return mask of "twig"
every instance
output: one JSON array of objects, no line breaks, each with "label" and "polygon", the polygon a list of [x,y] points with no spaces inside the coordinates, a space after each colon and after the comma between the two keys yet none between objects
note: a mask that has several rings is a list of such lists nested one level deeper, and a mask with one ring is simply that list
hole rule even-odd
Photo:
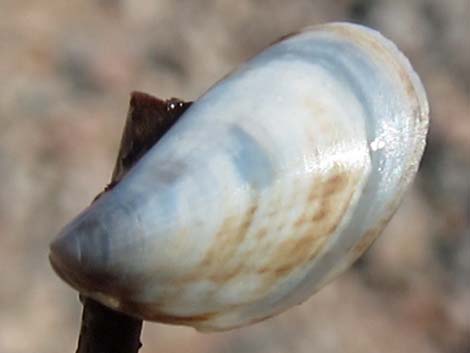
[{"label": "twig", "polygon": [[[111,182],[102,193],[97,196],[95,200],[113,188],[142,156],[159,140],[178,119],[191,104],[177,99],[172,99],[164,101],[141,92],[133,92],[131,97],[129,110],[121,141],[120,148],[112,176]],[[112,310],[89,298],[80,297],[84,307],[83,311],[81,328],[78,345],[77,353],[137,353],[141,346],[140,337],[142,326],[141,320]]]},{"label": "twig", "polygon": [[141,346],[140,337],[142,326],[142,321],[117,312],[110,309],[89,298],[83,298],[82,302],[84,306],[82,318],[81,330],[78,344],[77,353],[137,353]]}]

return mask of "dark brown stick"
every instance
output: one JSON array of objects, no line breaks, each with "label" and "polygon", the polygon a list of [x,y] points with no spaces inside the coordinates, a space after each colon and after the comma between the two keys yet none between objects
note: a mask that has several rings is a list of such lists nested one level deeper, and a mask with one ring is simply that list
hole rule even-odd
[{"label": "dark brown stick", "polygon": [[[165,101],[140,92],[134,92],[131,97],[129,110],[121,141],[120,148],[110,183],[103,193],[113,188],[142,156],[159,140],[178,119],[191,104],[177,99],[172,99]],[[91,299],[82,297],[81,300],[84,306],[77,353],[137,353],[141,346],[140,337],[142,326],[142,321],[110,309]],[[101,193],[95,199],[100,197]]]},{"label": "dark brown stick", "polygon": [[80,336],[78,344],[77,353],[137,353],[141,346],[140,337],[142,326],[142,321],[114,311],[104,306],[89,298],[83,298],[82,302],[84,307],[83,312]]}]

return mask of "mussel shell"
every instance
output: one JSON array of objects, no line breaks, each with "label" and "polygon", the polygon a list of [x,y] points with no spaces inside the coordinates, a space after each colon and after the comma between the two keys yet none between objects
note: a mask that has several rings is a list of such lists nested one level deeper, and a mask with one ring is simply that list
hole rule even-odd
[{"label": "mussel shell", "polygon": [[201,330],[224,330],[263,320],[303,301],[345,269],[371,244],[394,213],[405,190],[415,174],[424,148],[428,122],[428,105],[423,87],[408,61],[391,42],[374,30],[348,23],[335,23],[309,28],[285,38],[266,49],[212,87],[188,109],[177,123],[136,165],[113,190],[105,194],[64,229],[51,246],[51,263],[61,277],[79,291],[115,309],[148,320],[194,326]]}]

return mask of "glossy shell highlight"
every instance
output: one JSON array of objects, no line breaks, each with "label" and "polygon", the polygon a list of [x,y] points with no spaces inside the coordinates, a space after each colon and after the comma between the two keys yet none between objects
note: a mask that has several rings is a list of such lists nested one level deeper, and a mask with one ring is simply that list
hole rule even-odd
[{"label": "glossy shell highlight", "polygon": [[375,31],[358,25],[334,23],[305,29],[272,45],[211,88],[188,109],[176,124],[136,165],[113,190],[105,194],[63,229],[51,246],[51,263],[59,275],[77,290],[115,309],[148,320],[187,325],[206,331],[230,329],[263,320],[303,301],[344,270],[369,247],[396,210],[403,193],[415,174],[424,148],[428,122],[428,105],[423,87],[408,61],[394,44]]}]

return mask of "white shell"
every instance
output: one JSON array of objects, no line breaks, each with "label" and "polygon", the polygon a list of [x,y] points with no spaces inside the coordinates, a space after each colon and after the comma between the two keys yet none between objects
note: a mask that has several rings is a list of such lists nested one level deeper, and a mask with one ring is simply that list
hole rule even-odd
[{"label": "white shell", "polygon": [[78,290],[115,309],[149,320],[188,325],[204,330],[224,330],[263,320],[307,299],[317,290],[349,266],[373,241],[393,214],[405,189],[415,174],[424,148],[428,122],[428,105],[423,87],[407,60],[392,43],[374,30],[348,23],[335,23],[305,29],[272,45],[215,85],[192,105],[170,131],[148,152],[116,187],[87,209],[65,228],[51,246],[51,262],[61,277]]}]

